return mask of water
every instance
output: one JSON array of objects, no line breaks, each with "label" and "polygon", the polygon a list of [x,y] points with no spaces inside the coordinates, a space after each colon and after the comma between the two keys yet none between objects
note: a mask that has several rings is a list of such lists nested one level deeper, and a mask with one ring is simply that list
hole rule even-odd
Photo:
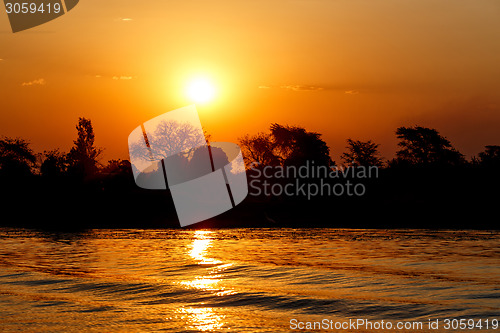
[{"label": "water", "polygon": [[[0,331],[73,332],[142,332],[149,331],[184,332],[295,332],[291,319],[301,323],[328,321],[341,322],[363,318],[371,321],[420,322],[427,324],[429,320],[439,320],[439,331],[446,331],[442,325],[445,318],[462,318],[480,321],[500,319],[500,231],[351,230],[339,229],[253,229],[219,230],[95,230],[79,233],[47,233],[16,229],[0,229]],[[355,330],[351,327],[334,331],[375,331],[365,327]]]}]

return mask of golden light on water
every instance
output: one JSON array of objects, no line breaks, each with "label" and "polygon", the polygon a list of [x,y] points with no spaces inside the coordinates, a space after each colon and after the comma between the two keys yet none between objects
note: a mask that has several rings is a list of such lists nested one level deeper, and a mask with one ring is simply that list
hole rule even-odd
[{"label": "golden light on water", "polygon": [[191,258],[195,260],[200,265],[211,265],[209,272],[208,270],[208,275],[202,276],[198,276],[191,280],[181,282],[182,285],[198,289],[213,291],[219,296],[234,293],[230,290],[226,290],[221,284],[223,275],[222,276],[223,271],[232,266],[232,263],[223,264],[223,262],[219,260],[208,257],[208,252],[211,246],[213,232],[206,230],[199,230],[194,233],[194,237],[189,254]]},{"label": "golden light on water", "polygon": [[212,308],[206,307],[202,307],[200,308],[196,307],[182,308],[180,311],[182,317],[187,317],[187,322],[190,322],[192,327],[197,330],[202,331],[212,331],[221,328],[224,324],[225,316],[217,314]]},{"label": "golden light on water", "polygon": [[195,232],[193,241],[191,245],[191,250],[189,254],[192,258],[198,262],[198,264],[216,264],[221,263],[221,261],[210,258],[207,257],[207,251],[209,248],[212,241],[210,236],[214,232],[206,230],[197,230]]},{"label": "golden light on water", "polygon": [[[499,240],[497,231],[464,231],[336,229],[306,230],[269,229],[149,231],[99,229],[83,233],[58,235],[19,229],[15,230],[0,230],[0,256],[5,273],[0,276],[0,293],[6,301],[0,303],[0,310],[10,315],[0,317],[0,331],[19,331],[19,326],[28,326],[34,331],[65,331],[69,327],[82,331],[88,330],[90,322],[95,327],[120,327],[122,331],[229,332],[251,331],[260,333],[281,331],[290,326],[290,318],[300,312],[304,321],[317,321],[326,317],[335,322],[349,320],[353,308],[359,309],[359,316],[371,315],[383,317],[389,312],[408,321],[427,321],[421,313],[422,308],[434,319],[445,311],[451,316],[474,316],[485,318],[498,308],[497,290],[499,273],[498,256],[494,250]],[[415,312],[416,316],[407,317],[409,312]],[[432,332],[445,333],[443,328]],[[313,307],[318,313],[309,313]]]},{"label": "golden light on water", "polygon": [[[233,265],[232,263],[224,263],[221,261],[210,257],[209,253],[214,233],[213,231],[205,230],[198,230],[194,232],[192,243],[187,246],[189,257],[199,265],[207,267],[206,274],[194,277],[193,279],[182,281],[179,283],[186,288],[201,290],[213,293],[213,295],[218,296],[230,295],[236,292],[224,286],[224,270]],[[192,327],[200,331],[210,331],[222,327],[224,323],[224,316],[218,314],[216,309],[205,307],[184,307],[178,311]]]}]

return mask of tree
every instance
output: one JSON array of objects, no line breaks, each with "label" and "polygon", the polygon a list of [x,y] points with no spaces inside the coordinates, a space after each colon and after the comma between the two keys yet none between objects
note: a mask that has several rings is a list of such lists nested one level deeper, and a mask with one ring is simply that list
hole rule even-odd
[{"label": "tree", "polygon": [[113,160],[109,160],[106,166],[101,169],[102,173],[107,174],[130,174],[131,172],[131,165],[129,161],[128,160],[116,159],[111,159]]},{"label": "tree", "polygon": [[242,150],[242,154],[244,158],[246,166],[250,166],[251,163],[256,162],[264,166],[275,166],[280,164],[280,160],[275,154],[274,150],[275,150],[272,136],[269,134],[261,132],[253,136],[246,135],[239,139],[239,144]]},{"label": "tree", "polygon": [[485,151],[479,153],[479,161],[478,161],[480,165],[491,167],[499,167],[500,165],[500,146],[494,145],[487,145],[489,146],[485,146]]},{"label": "tree", "polygon": [[41,165],[40,170],[42,176],[47,177],[55,177],[63,175],[67,170],[68,166],[66,154],[61,153],[58,149],[48,151],[44,151],[44,160]]},{"label": "tree", "polygon": [[19,138],[12,138],[4,137],[0,139],[0,170],[2,174],[15,175],[19,175],[19,176],[31,174],[31,168],[34,167],[36,161],[36,157],[33,151],[29,146],[29,142]]},{"label": "tree", "polygon": [[307,132],[304,128],[295,126],[283,126],[275,123],[271,125],[271,134],[274,140],[274,144],[283,165],[303,165],[307,161],[314,162],[318,165],[324,165],[329,166],[333,164],[329,154],[330,150],[326,143],[321,138],[321,134],[314,132]]},{"label": "tree", "polygon": [[148,142],[146,146],[142,137],[135,142],[131,143],[129,153],[134,158],[146,161],[157,161],[177,155],[181,158],[190,159],[198,147],[207,145],[207,140],[204,134],[199,132],[196,127],[188,123],[181,123],[177,121],[164,121],[157,124],[154,132],[148,134]]},{"label": "tree", "polygon": [[378,166],[382,165],[382,159],[379,155],[378,149],[379,145],[371,141],[371,140],[364,142],[357,140],[347,139],[347,146],[348,152],[342,154],[341,159],[349,166]]},{"label": "tree", "polygon": [[437,130],[418,126],[413,127],[399,127],[396,131],[397,138],[401,141],[397,144],[400,148],[396,154],[396,162],[401,162],[413,165],[459,165],[465,162],[464,156],[452,146],[449,140],[439,134]]},{"label": "tree", "polygon": [[281,165],[304,165],[306,161],[313,162],[317,165],[324,165],[329,166],[333,164],[329,155],[330,150],[326,143],[321,139],[321,134],[314,132],[308,132],[304,128],[295,126],[285,126],[274,123],[270,127],[270,133],[259,133],[253,136],[247,135],[239,139],[239,143],[242,150],[245,161],[248,167],[253,161],[265,166],[268,165],[272,166]]},{"label": "tree", "polygon": [[131,188],[135,188],[135,184],[134,179],[132,173],[132,169],[131,164],[128,160],[116,159],[111,159],[100,171],[102,188],[107,191],[123,191]]},{"label": "tree", "polygon": [[78,176],[85,177],[93,175],[97,172],[99,165],[98,159],[102,152],[102,149],[95,147],[94,144],[95,137],[93,128],[90,119],[80,117],[76,127],[77,131],[77,140],[74,141],[74,145],[71,149],[67,156],[69,164],[69,171]]}]

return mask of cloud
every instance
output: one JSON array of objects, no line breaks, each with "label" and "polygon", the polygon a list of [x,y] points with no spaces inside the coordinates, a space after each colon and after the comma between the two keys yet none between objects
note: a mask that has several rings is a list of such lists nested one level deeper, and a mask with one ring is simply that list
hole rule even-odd
[{"label": "cloud", "polygon": [[285,89],[296,91],[320,91],[326,89],[323,87],[318,86],[300,85],[282,85],[284,86],[280,86],[280,88]]},{"label": "cloud", "polygon": [[23,81],[22,86],[26,86],[41,85],[45,85],[46,83],[45,79],[41,78],[40,79],[32,80],[34,81],[24,82]]},{"label": "cloud", "polygon": [[133,21],[133,19],[128,17],[123,17],[125,18],[119,17],[121,18],[115,18],[114,21],[117,22],[128,22]]},{"label": "cloud", "polygon": [[113,80],[131,80],[137,77],[129,76],[113,76]]},{"label": "cloud", "polygon": [[266,89],[277,88],[295,91],[320,91],[328,89],[326,87],[309,85],[285,85],[277,86],[261,85],[257,87],[260,89]]},{"label": "cloud", "polygon": [[94,74],[91,76],[97,79],[102,79],[119,81],[120,80],[126,80],[124,81],[136,79],[138,78],[138,76],[124,75],[115,75],[111,76],[98,74]]},{"label": "cloud", "polygon": [[361,94],[359,90],[354,89],[350,88],[353,86],[331,85],[314,85],[292,84],[287,85],[259,85],[258,88],[261,89],[282,89],[294,91],[298,92],[305,91],[334,91],[348,95],[356,95]]}]

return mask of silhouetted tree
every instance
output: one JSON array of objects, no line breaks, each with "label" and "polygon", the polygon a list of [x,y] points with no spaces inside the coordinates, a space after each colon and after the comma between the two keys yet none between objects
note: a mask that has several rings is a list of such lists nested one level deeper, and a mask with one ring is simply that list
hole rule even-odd
[{"label": "silhouetted tree", "polygon": [[413,165],[457,165],[465,163],[464,155],[457,151],[446,138],[440,135],[437,130],[418,126],[414,127],[399,127],[396,131],[397,138],[401,140],[397,145],[401,148],[396,154],[396,162],[401,163],[401,162]]},{"label": "silhouetted tree", "polygon": [[242,154],[244,158],[246,165],[249,166],[252,162],[256,162],[264,166],[268,165],[271,166],[275,166],[280,164],[279,158],[275,155],[273,138],[270,134],[262,133],[262,132],[252,136],[246,135],[239,139],[239,144],[242,150]]},{"label": "silhouetted tree", "polygon": [[97,172],[99,164],[98,160],[103,150],[94,146],[95,134],[90,119],[80,117],[76,127],[77,131],[77,140],[74,141],[74,145],[71,149],[67,156],[69,164],[69,170],[72,174],[83,177],[90,176]]},{"label": "silhouetted tree", "polygon": [[485,146],[485,151],[479,153],[479,159],[478,161],[480,165],[490,167],[500,167],[500,146],[494,145],[487,145],[489,146]]},{"label": "silhouetted tree", "polygon": [[156,127],[153,133],[148,133],[148,143],[151,149],[144,144],[142,137],[136,142],[131,143],[130,148],[130,155],[135,158],[147,161],[158,161],[177,154],[188,159],[192,158],[195,151],[198,147],[203,146],[207,144],[207,140],[204,135],[194,126],[188,123],[181,123],[177,121],[161,121]]},{"label": "silhouetted tree", "polygon": [[129,151],[135,174],[137,175],[136,182],[142,187],[151,188],[151,186],[156,186],[163,181],[163,168],[165,169],[169,186],[197,178],[212,171],[211,166],[209,151],[207,143],[210,137],[206,132],[190,122],[182,122],[174,120],[169,120],[161,119],[155,124],[150,124],[148,131],[146,136],[138,135],[131,140],[129,147]]},{"label": "silhouetted tree", "polygon": [[57,177],[62,175],[67,172],[68,164],[67,158],[66,154],[61,153],[58,149],[48,151],[44,151],[44,159],[41,165],[40,170],[42,176],[47,177]]},{"label": "silhouetted tree", "polygon": [[33,151],[29,146],[29,142],[19,138],[12,138],[4,137],[0,139],[0,172],[5,175],[27,175],[31,174],[31,168],[34,167],[36,161],[36,157]]},{"label": "silhouetted tree", "polygon": [[106,165],[102,168],[101,172],[105,174],[126,174],[131,173],[131,165],[129,161],[127,160],[117,159],[113,159],[108,161],[107,165]]},{"label": "silhouetted tree", "polygon": [[330,150],[326,143],[321,138],[321,134],[314,132],[307,132],[304,128],[295,126],[283,126],[275,123],[271,125],[271,132],[278,155],[284,165],[301,165],[308,161],[313,161],[318,165],[325,165],[329,166],[334,164],[329,155]]},{"label": "silhouetted tree", "polygon": [[121,194],[125,193],[131,189],[131,188],[135,188],[135,184],[134,179],[132,173],[131,163],[127,160],[115,159],[111,159],[100,171],[102,188],[106,191],[120,192]]},{"label": "silhouetted tree", "polygon": [[321,134],[314,132],[308,132],[304,128],[295,126],[285,126],[274,123],[270,128],[270,133],[259,133],[253,136],[245,136],[239,139],[239,143],[241,147],[247,166],[253,162],[257,162],[263,165],[303,165],[308,161],[313,162],[317,165],[334,165],[329,155],[330,150],[326,143],[321,139]]},{"label": "silhouetted tree", "polygon": [[341,159],[349,166],[378,166],[382,165],[382,159],[379,155],[378,147],[379,145],[371,141],[371,140],[364,142],[357,140],[347,139],[347,146],[348,152],[342,154]]}]

